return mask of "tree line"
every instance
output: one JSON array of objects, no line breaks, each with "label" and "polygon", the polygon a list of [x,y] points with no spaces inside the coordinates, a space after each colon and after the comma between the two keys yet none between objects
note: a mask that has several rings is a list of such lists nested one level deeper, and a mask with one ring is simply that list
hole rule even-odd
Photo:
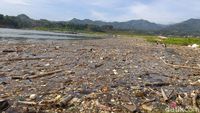
[{"label": "tree line", "polygon": [[113,26],[109,25],[97,26],[98,25],[87,24],[81,25],[83,24],[76,24],[68,22],[59,22],[49,21],[44,19],[36,20],[31,19],[27,16],[26,15],[10,16],[5,16],[1,14],[0,15],[0,27],[13,28],[23,29],[24,28],[36,28],[41,29],[39,28],[52,29],[66,30],[79,31],[81,30],[86,31],[103,32],[105,32],[113,30]]}]

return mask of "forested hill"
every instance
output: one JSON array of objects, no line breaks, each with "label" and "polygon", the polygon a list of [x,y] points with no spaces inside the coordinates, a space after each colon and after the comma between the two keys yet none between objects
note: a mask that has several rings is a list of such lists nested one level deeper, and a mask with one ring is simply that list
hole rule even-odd
[{"label": "forested hill", "polygon": [[150,21],[144,20],[132,20],[125,22],[110,22],[96,21],[88,20],[90,19],[80,20],[75,18],[69,21],[70,23],[79,24],[89,24],[101,26],[105,25],[109,25],[114,26],[112,27],[116,29],[127,30],[137,30],[152,31],[159,30],[163,28],[165,28],[165,26],[163,25],[158,24],[149,22]]},{"label": "forested hill", "polygon": [[30,29],[34,28],[49,29],[55,29],[65,31],[65,30],[74,31],[92,31],[99,32],[120,31],[125,31],[139,33],[147,33],[163,35],[171,35],[192,36],[200,36],[200,19],[190,19],[186,21],[179,23],[171,25],[163,25],[150,22],[146,20],[132,20],[125,22],[113,22],[95,21],[87,19],[83,20],[80,20],[75,18],[69,21],[51,21],[43,19],[37,20],[32,19],[26,15],[22,14],[17,16],[5,16],[1,14],[0,15],[0,27],[13,28],[26,28]]},{"label": "forested hill", "polygon": [[0,15],[0,27],[7,28],[16,28],[21,29],[21,28],[25,29],[27,28],[29,29],[36,28],[44,30],[59,30],[66,31],[64,30],[76,31],[80,31],[85,30],[90,31],[103,32],[108,31],[113,29],[113,26],[106,25],[102,26],[95,25],[91,24],[83,24],[73,23],[69,21],[51,21],[43,19],[37,20],[32,19],[27,16],[23,14],[16,16],[5,16],[1,14]]},{"label": "forested hill", "polygon": [[[136,30],[153,31],[158,30],[164,28],[164,26],[162,25],[157,24],[144,20],[133,20],[125,22],[108,22],[98,21],[94,21],[87,19],[83,20],[75,19],[75,18],[69,21],[58,22],[45,20],[44,19],[38,20],[34,20],[23,14],[16,16],[6,16],[0,15],[0,23],[1,27],[21,28],[42,27],[56,27],[60,28],[67,27],[70,29],[71,26],[69,25],[80,25],[75,27],[77,27],[77,30],[79,26],[81,30],[82,27],[98,27],[108,29],[112,29],[129,30]],[[86,25],[91,25],[89,26],[84,26]]]},{"label": "forested hill", "polygon": [[190,19],[188,20],[177,24],[171,25],[159,31],[160,34],[168,35],[172,35],[185,36],[200,36],[200,19]]}]

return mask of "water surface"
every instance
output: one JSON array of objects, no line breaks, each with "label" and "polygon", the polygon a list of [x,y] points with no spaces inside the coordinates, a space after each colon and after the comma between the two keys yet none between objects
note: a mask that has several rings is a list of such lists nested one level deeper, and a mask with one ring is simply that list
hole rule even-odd
[{"label": "water surface", "polygon": [[4,28],[0,28],[0,38],[3,39],[42,39],[47,40],[45,39],[60,40],[68,40],[85,39],[90,39],[99,38],[97,37],[89,37],[85,35],[81,34],[73,34],[59,33],[44,31],[28,30],[11,29]]}]

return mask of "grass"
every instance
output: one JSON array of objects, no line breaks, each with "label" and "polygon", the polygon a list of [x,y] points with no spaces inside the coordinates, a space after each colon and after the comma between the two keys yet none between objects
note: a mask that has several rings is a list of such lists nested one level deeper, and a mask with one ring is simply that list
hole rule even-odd
[{"label": "grass", "polygon": [[107,35],[107,33],[103,32],[96,32],[84,30],[75,30],[69,29],[65,28],[67,29],[61,28],[54,28],[40,27],[31,28],[34,30],[45,31],[55,32],[66,33],[71,33],[69,32],[76,33],[82,33],[86,35],[86,36],[93,37],[103,37]]},{"label": "grass", "polygon": [[[196,44],[200,45],[200,38],[194,38],[190,37],[192,38],[176,37],[170,37],[166,39],[161,39],[157,36],[151,35],[137,34],[132,32],[124,31],[118,31],[102,32],[96,32],[84,30],[77,30],[74,32],[83,33],[87,35],[87,36],[102,37],[109,35],[107,34],[116,35],[122,35],[122,37],[130,37],[143,38],[147,40],[148,42],[157,43],[157,42],[167,44],[178,45],[182,46],[186,46],[194,44]],[[37,30],[50,31],[54,31],[67,32],[65,31],[71,32],[69,31],[73,32],[73,30],[67,29],[62,29],[56,28],[52,29],[43,27],[37,27],[33,29]]]},{"label": "grass", "polygon": [[166,44],[178,45],[182,46],[186,46],[194,44],[196,44],[200,45],[200,38],[190,38],[176,37],[170,37],[166,39],[161,39],[155,36],[148,36],[150,37],[145,37],[145,39],[149,42],[153,42],[154,43],[158,42]]},{"label": "grass", "polygon": [[171,38],[164,40],[164,43],[169,44],[173,44],[187,46],[187,45],[196,44],[200,45],[200,38]]}]

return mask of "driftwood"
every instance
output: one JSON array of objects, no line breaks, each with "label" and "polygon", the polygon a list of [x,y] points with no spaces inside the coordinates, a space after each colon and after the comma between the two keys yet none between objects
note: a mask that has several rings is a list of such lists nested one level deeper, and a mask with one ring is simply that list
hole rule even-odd
[{"label": "driftwood", "polygon": [[144,86],[151,86],[156,87],[167,86],[171,84],[167,82],[156,82],[154,83],[145,83]]},{"label": "driftwood", "polygon": [[61,96],[62,95],[60,95],[56,96],[54,99],[39,101],[41,102],[37,102],[25,101],[18,101],[18,104],[26,105],[31,106],[43,106],[56,105],[56,103],[60,100]]},{"label": "driftwood", "polygon": [[46,100],[44,100],[38,103],[41,105],[51,104],[55,104],[61,99],[61,95],[57,95],[54,99]]},{"label": "driftwood", "polygon": [[193,107],[198,108],[197,101],[197,99],[198,95],[196,91],[194,91],[191,93],[192,99],[192,101]]},{"label": "driftwood", "polygon": [[200,68],[198,67],[194,67],[182,65],[177,65],[168,63],[164,60],[161,58],[160,58],[164,64],[165,64],[172,67],[177,68],[184,68],[191,69],[200,70]]},{"label": "driftwood", "polygon": [[57,71],[48,72],[43,74],[30,76],[29,78],[32,79],[43,77],[57,73],[64,71],[62,70],[55,70]]},{"label": "driftwood", "polygon": [[2,101],[0,98],[0,113],[3,113],[1,112],[6,111],[10,106],[11,108],[11,106],[8,100],[3,99]]},{"label": "driftwood", "polygon": [[142,104],[144,105],[140,106],[145,110],[149,112],[151,112],[153,110],[153,106],[151,105]]},{"label": "driftwood", "polygon": [[200,80],[193,82],[190,83],[190,85],[195,86],[200,86]]},{"label": "driftwood", "polygon": [[150,87],[147,88],[149,89],[154,93],[159,96],[163,96],[162,95],[159,91],[155,90]]},{"label": "driftwood", "polygon": [[15,79],[29,79],[24,76],[14,76],[10,78]]},{"label": "driftwood", "polygon": [[0,60],[0,62],[4,62],[13,61],[11,62],[16,61],[30,60],[36,60],[47,59],[51,59],[53,57],[35,57],[33,58],[16,58],[4,60]]},{"label": "driftwood", "polygon": [[132,113],[135,112],[136,112],[137,108],[137,106],[133,103],[131,104],[122,104],[121,106],[123,107]]},{"label": "driftwood", "polygon": [[51,75],[57,73],[64,71],[62,70],[57,70],[55,71],[49,72],[42,74],[30,76],[26,77],[28,76],[13,76],[12,79],[23,79],[21,80],[26,79],[34,79],[43,77]]},{"label": "driftwood", "polygon": [[95,103],[96,107],[97,107],[102,110],[107,111],[112,111],[112,108],[108,106],[106,106],[102,104],[100,104],[97,100]]},{"label": "driftwood", "polygon": [[48,100],[43,100],[39,102],[35,102],[25,101],[18,101],[19,104],[31,106],[45,106],[58,105],[62,107],[63,106],[67,105],[69,101],[73,99],[73,96],[70,95],[65,97],[61,99],[61,95],[57,95],[55,98]]},{"label": "driftwood", "polygon": [[30,106],[34,106],[39,105],[35,102],[23,101],[18,101],[19,104],[30,105]]},{"label": "driftwood", "polygon": [[3,72],[0,72],[0,76],[5,76],[7,75]]},{"label": "driftwood", "polygon": [[150,99],[146,100],[139,105],[141,105],[145,104],[150,103],[156,100],[156,98],[152,98],[154,99]]},{"label": "driftwood", "polygon": [[59,103],[57,104],[62,107],[66,106],[69,102],[70,101],[72,100],[74,96],[73,95],[70,95],[63,97]]},{"label": "driftwood", "polygon": [[164,101],[167,101],[168,99],[167,95],[166,95],[164,90],[161,88],[161,93],[164,99]]},{"label": "driftwood", "polygon": [[17,52],[19,51],[13,50],[6,49],[6,50],[1,51],[4,53],[8,53]]}]

